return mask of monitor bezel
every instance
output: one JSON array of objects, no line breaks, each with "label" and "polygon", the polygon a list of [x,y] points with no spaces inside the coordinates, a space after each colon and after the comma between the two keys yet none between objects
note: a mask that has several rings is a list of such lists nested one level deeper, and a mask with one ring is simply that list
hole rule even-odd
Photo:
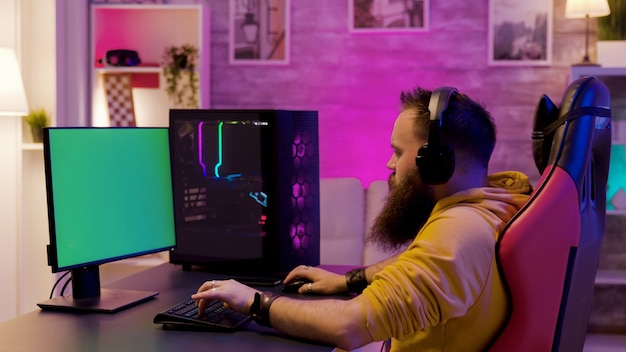
[{"label": "monitor bezel", "polygon": [[[151,248],[142,251],[138,251],[118,256],[101,258],[88,262],[60,266],[58,261],[57,232],[55,219],[53,183],[51,169],[50,132],[56,130],[85,130],[108,129],[156,129],[164,131],[168,145],[168,150],[169,154],[165,160],[171,160],[171,151],[169,144],[169,129],[165,127],[44,127],[43,141],[44,159],[46,190],[46,194],[48,206],[49,243],[47,249],[48,265],[50,266],[53,273],[96,266],[117,261],[170,250],[176,247],[176,237],[174,232],[174,243],[168,246]],[[173,194],[171,201],[173,205]]]}]

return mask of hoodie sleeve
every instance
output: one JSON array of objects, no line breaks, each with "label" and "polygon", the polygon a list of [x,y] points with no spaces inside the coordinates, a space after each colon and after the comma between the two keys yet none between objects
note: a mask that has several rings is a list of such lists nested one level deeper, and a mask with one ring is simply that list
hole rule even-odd
[{"label": "hoodie sleeve", "polygon": [[451,318],[463,316],[476,301],[484,289],[491,270],[493,270],[495,250],[495,234],[502,222],[498,216],[477,206],[468,205],[449,208],[430,218],[409,248],[400,256],[398,260],[375,275],[372,283],[362,294],[364,299],[370,333],[375,340],[384,340],[390,336],[399,339],[436,325],[444,323]]}]

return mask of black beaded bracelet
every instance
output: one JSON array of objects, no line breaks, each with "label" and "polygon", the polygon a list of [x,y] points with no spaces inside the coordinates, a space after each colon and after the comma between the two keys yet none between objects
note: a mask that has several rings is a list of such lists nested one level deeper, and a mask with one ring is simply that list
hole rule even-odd
[{"label": "black beaded bracelet", "polygon": [[254,297],[254,301],[250,307],[250,314],[253,320],[259,324],[265,326],[271,326],[269,316],[269,311],[271,304],[281,295],[276,295],[270,292],[264,292],[262,293],[256,292]]},{"label": "black beaded bracelet", "polygon": [[368,286],[367,278],[366,277],[365,268],[359,268],[348,271],[346,274],[346,280],[348,292],[352,293],[359,294]]}]

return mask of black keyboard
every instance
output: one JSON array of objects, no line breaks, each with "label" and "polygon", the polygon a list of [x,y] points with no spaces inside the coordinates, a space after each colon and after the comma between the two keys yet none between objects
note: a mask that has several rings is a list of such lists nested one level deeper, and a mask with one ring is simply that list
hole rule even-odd
[{"label": "black keyboard", "polygon": [[222,301],[212,301],[205,310],[203,316],[198,317],[198,309],[194,300],[190,299],[179,304],[156,315],[153,323],[162,324],[167,328],[186,328],[206,330],[227,331],[235,331],[243,324],[249,321],[251,317],[247,315],[225,308]]}]

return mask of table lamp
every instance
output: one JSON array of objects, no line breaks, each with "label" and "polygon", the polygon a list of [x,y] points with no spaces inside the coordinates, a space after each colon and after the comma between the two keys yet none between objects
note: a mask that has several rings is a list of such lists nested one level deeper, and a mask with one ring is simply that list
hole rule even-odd
[{"label": "table lamp", "polygon": [[28,114],[28,106],[21,76],[21,72],[13,50],[8,47],[0,47],[0,80],[3,82],[0,85],[0,116],[24,116]]},{"label": "table lamp", "polygon": [[592,63],[590,60],[588,51],[589,41],[589,23],[591,17],[601,17],[609,15],[611,12],[607,0],[567,0],[565,8],[565,14],[566,18],[574,19],[575,18],[586,18],[585,54],[582,62],[576,65],[587,65],[596,66],[599,64]]}]

